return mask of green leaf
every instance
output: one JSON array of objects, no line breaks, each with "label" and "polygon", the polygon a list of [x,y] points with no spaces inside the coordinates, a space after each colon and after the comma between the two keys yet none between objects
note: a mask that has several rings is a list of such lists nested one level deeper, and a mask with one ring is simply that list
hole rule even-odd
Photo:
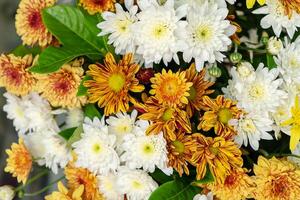
[{"label": "green leaf", "polygon": [[100,119],[102,116],[95,106],[94,104],[88,104],[83,108],[85,115],[85,116],[90,117],[88,118],[93,119],[94,117],[98,117]]},{"label": "green leaf", "polygon": [[108,48],[105,37],[99,37],[97,36],[100,31],[96,26],[100,21],[102,19],[97,16],[93,16],[89,15],[85,12],[81,11],[81,9],[68,5],[57,5],[43,10],[42,14],[43,22],[51,33],[59,40],[63,47],[59,48],[51,47],[47,48],[40,56],[37,65],[31,68],[31,71],[38,73],[49,73],[58,70],[61,66],[77,57],[85,55],[94,61],[103,57],[107,52],[109,48]]},{"label": "green leaf", "polygon": [[152,173],[150,173],[150,175],[154,180],[160,184],[162,184],[166,182],[174,180],[173,179],[173,177],[172,176],[168,176],[159,169],[158,168]]},{"label": "green leaf", "polygon": [[275,63],[273,55],[267,54],[266,55],[267,63],[267,67],[270,69],[276,68],[277,66],[276,61]]},{"label": "green leaf", "polygon": [[17,47],[12,51],[10,52],[16,56],[20,56],[22,57],[26,55],[31,54],[34,56],[35,56],[41,52],[41,49],[38,47],[27,47],[23,45],[20,45]]},{"label": "green leaf", "polygon": [[83,85],[84,82],[88,80],[91,80],[92,78],[91,76],[87,75],[82,79],[82,80],[78,89],[77,96],[85,96],[87,93],[88,88],[87,88],[84,86]]},{"label": "green leaf", "polygon": [[58,134],[67,140],[72,136],[74,132],[77,128],[75,127],[71,128],[70,128],[63,130],[60,132]]},{"label": "green leaf", "polygon": [[166,183],[163,184],[154,191],[151,195],[149,199],[150,200],[192,200],[194,196],[200,192],[200,188],[198,188],[189,184],[189,183],[179,180],[173,180],[175,181],[170,181]]},{"label": "green leaf", "polygon": [[192,182],[192,184],[205,184],[209,183],[214,182],[214,178],[210,170],[207,170],[206,174],[203,179]]},{"label": "green leaf", "polygon": [[31,73],[32,72],[39,73],[49,73],[57,71],[62,66],[66,63],[67,63],[80,56],[87,55],[93,56],[97,56],[101,55],[99,53],[92,50],[89,51],[85,49],[81,48],[61,47],[62,48],[53,47],[49,47],[46,49],[40,54],[37,65],[34,66],[30,68]]},{"label": "green leaf", "polygon": [[72,144],[76,142],[81,139],[81,135],[83,132],[83,127],[82,125],[77,128],[75,130],[68,140],[67,145],[67,146],[71,148]]}]

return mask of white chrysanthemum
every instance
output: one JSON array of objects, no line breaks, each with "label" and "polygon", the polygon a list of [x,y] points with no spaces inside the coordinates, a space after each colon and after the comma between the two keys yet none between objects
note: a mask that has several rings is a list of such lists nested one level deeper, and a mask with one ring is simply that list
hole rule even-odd
[{"label": "white chrysanthemum", "polygon": [[187,17],[188,26],[185,30],[181,32],[182,39],[186,41],[188,46],[183,53],[183,57],[185,62],[190,62],[194,57],[195,61],[197,70],[200,71],[203,67],[204,62],[208,61],[210,63],[218,62],[222,61],[225,56],[221,52],[228,50],[228,47],[231,43],[231,39],[229,38],[235,31],[235,27],[231,25],[229,21],[224,19],[227,17],[228,12],[227,8],[218,8],[218,4],[210,4],[206,2],[202,5],[189,10]]},{"label": "white chrysanthemum", "polygon": [[86,168],[95,173],[105,175],[111,171],[115,171],[119,165],[119,158],[114,148],[116,140],[116,136],[108,134],[108,127],[104,125],[104,119],[102,119],[102,124],[97,117],[93,121],[86,119],[83,125],[83,129],[82,138],[78,141],[72,144],[72,145],[77,156],[76,166]]},{"label": "white chrysanthemum", "polygon": [[124,199],[124,195],[120,194],[119,190],[118,192],[117,181],[117,177],[115,174],[111,173],[110,173],[106,175],[100,175],[98,176],[99,190],[106,200],[122,200]]},{"label": "white chrysanthemum", "polygon": [[29,149],[30,152],[38,164],[42,166],[44,165],[52,170],[55,175],[58,171],[58,168],[64,168],[67,164],[72,158],[70,149],[68,148],[65,140],[52,130],[42,130],[44,131],[33,132],[23,136],[26,145]]},{"label": "white chrysanthemum", "polygon": [[25,111],[26,108],[22,99],[10,93],[6,92],[3,96],[6,97],[6,103],[3,107],[3,109],[7,114],[7,118],[13,120],[13,124],[16,130],[21,133],[25,133],[28,129],[29,131],[29,125],[30,121],[29,120],[26,116]]},{"label": "white chrysanthemum", "polygon": [[110,116],[106,121],[108,125],[108,128],[109,134],[112,134],[116,136],[117,140],[116,144],[118,149],[120,150],[120,145],[122,144],[123,140],[123,138],[125,135],[133,133],[135,126],[135,122],[137,115],[137,111],[135,110],[133,111],[132,111],[131,115],[129,115],[125,113],[117,113],[116,116]]},{"label": "white chrysanthemum", "polygon": [[144,171],[154,172],[156,166],[161,169],[166,169],[168,160],[167,155],[166,142],[164,138],[162,133],[155,135],[149,135],[147,136],[144,130],[136,130],[134,134],[126,135],[124,138],[124,142],[122,146],[125,152],[121,156],[121,161],[124,161],[129,168],[133,169],[142,167]]},{"label": "white chrysanthemum", "polygon": [[272,131],[272,127],[273,121],[266,114],[260,113],[255,113],[254,112],[247,114],[243,115],[240,119],[230,120],[230,124],[234,126],[237,133],[234,140],[240,146],[245,145],[243,146],[248,146],[248,140],[250,145],[255,151],[257,151],[259,147],[259,143],[260,139],[270,140],[274,139],[273,138],[268,132]]},{"label": "white chrysanthemum", "polygon": [[5,93],[4,95],[7,99],[7,103],[4,105],[3,110],[8,113],[7,117],[13,120],[13,123],[16,129],[19,133],[23,134],[28,131],[35,131],[47,129],[52,129],[58,131],[59,129],[53,115],[55,114],[59,114],[63,112],[62,110],[58,110],[52,111],[51,107],[47,101],[41,97],[36,93],[31,93],[28,95],[20,98],[14,95],[9,93]]},{"label": "white chrysanthemum", "polygon": [[68,110],[65,121],[66,125],[66,128],[78,127],[79,126],[83,123],[84,118],[84,114],[82,110],[83,109],[78,108],[74,108],[69,110]]},{"label": "white chrysanthemum", "polygon": [[271,55],[275,55],[279,54],[280,50],[281,51],[283,47],[282,41],[278,38],[274,37],[271,37],[268,41],[267,45],[267,49],[268,53],[273,54]]},{"label": "white chrysanthemum", "polygon": [[115,4],[116,9],[116,13],[106,11],[102,13],[102,18],[103,16],[104,21],[98,24],[97,27],[101,29],[99,36],[103,36],[109,34],[109,39],[108,43],[113,45],[115,48],[115,52],[118,54],[131,53],[135,53],[134,31],[131,26],[137,21],[136,13],[137,14],[138,7],[133,4],[133,0],[125,0],[125,6],[128,11],[124,11],[120,4]]},{"label": "white chrysanthemum", "polygon": [[185,43],[178,38],[178,34],[185,29],[186,23],[185,21],[180,21],[186,14],[185,6],[174,9],[174,0],[170,0],[166,1],[163,5],[159,5],[156,0],[140,0],[138,3],[141,12],[137,14],[138,20],[134,25],[134,30],[137,47],[137,54],[140,54],[144,58],[146,66],[152,63],[159,63],[162,59],[166,66],[173,58],[175,62],[179,64],[179,60],[177,52],[182,51],[185,47]]},{"label": "white chrysanthemum", "polygon": [[277,69],[268,70],[268,68],[264,67],[263,64],[260,64],[255,72],[255,78],[245,83],[241,82],[236,83],[244,85],[240,89],[236,94],[236,98],[238,102],[238,106],[249,112],[261,111],[268,112],[275,112],[276,108],[283,103],[286,96],[286,93],[282,90],[279,89],[283,81],[282,79],[277,78],[279,73]]},{"label": "white chrysanthemum", "polygon": [[211,192],[210,191],[207,195],[203,194],[198,194],[194,196],[193,200],[213,200],[213,193]]},{"label": "white chrysanthemum", "polygon": [[272,27],[274,32],[277,37],[279,37],[284,28],[287,32],[290,38],[292,38],[294,34],[297,29],[297,27],[300,27],[300,15],[297,13],[293,11],[291,16],[286,15],[285,8],[281,2],[280,0],[266,0],[266,5],[252,12],[255,14],[266,14],[266,16],[262,18],[261,23],[262,28],[267,29],[271,27]]},{"label": "white chrysanthemum", "polygon": [[117,187],[122,194],[126,194],[127,199],[130,200],[147,200],[151,194],[158,186],[156,182],[145,172],[141,170],[131,170],[125,167],[121,167],[118,173]]},{"label": "white chrysanthemum", "polygon": [[13,199],[15,195],[14,189],[13,187],[8,185],[3,185],[5,186],[1,186],[0,189],[0,200],[13,200]]},{"label": "white chrysanthemum", "polygon": [[287,40],[285,46],[275,58],[275,61],[279,70],[282,75],[284,80],[289,84],[293,82],[300,84],[300,38],[298,38],[295,42],[291,43],[290,44]]}]

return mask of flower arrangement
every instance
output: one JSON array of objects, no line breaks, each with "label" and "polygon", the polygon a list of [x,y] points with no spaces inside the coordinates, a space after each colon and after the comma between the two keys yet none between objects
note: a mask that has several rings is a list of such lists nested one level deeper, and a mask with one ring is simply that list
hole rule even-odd
[{"label": "flower arrangement", "polygon": [[[69,5],[57,4],[56,0],[21,0],[16,15],[16,31],[24,43],[11,52],[0,55],[0,86],[6,89],[4,110],[13,123],[19,138],[7,151],[7,164],[4,171],[10,173],[21,184],[17,187],[7,186],[0,187],[0,200],[12,200],[16,194],[19,198],[41,194],[53,185],[57,185],[57,191],[48,191],[45,200],[161,200],[169,199],[188,200],[242,200],[246,199],[269,200],[296,200],[300,198],[300,102],[300,40],[298,29],[300,25],[300,0],[257,0],[198,0],[79,0]],[[57,174],[60,170],[64,175],[35,193],[30,193],[25,189],[38,178],[50,173]],[[41,171],[36,175],[32,175],[35,170]]]}]

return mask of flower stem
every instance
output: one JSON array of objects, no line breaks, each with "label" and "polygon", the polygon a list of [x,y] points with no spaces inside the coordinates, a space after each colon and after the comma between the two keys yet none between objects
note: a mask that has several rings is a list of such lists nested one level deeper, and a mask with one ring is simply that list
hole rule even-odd
[{"label": "flower stem", "polygon": [[35,196],[40,194],[46,191],[50,188],[56,183],[65,178],[65,176],[63,176],[59,178],[54,181],[49,183],[49,184],[40,190],[37,191],[32,193],[25,193],[24,196],[29,196],[27,197],[31,196]]},{"label": "flower stem", "polygon": [[42,170],[42,171],[31,178],[24,184],[19,186],[16,188],[15,187],[15,192],[17,192],[23,189],[28,185],[29,185],[45,175],[47,175],[49,170],[47,169],[46,169]]},{"label": "flower stem", "polygon": [[258,53],[267,53],[267,51],[262,49],[258,49],[241,46],[237,46],[241,49],[251,51]]}]

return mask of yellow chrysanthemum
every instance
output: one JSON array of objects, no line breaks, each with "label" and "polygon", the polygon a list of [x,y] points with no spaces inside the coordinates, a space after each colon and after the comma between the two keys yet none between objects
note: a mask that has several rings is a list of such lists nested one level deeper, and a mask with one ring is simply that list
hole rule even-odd
[{"label": "yellow chrysanthemum", "polygon": [[296,149],[298,142],[299,144],[300,136],[300,120],[299,115],[300,117],[300,111],[299,96],[296,96],[295,99],[295,104],[291,109],[291,114],[293,116],[289,119],[281,123],[283,124],[280,125],[285,126],[291,126],[290,133],[290,148],[292,151]]},{"label": "yellow chrysanthemum", "polygon": [[23,58],[21,57],[14,56],[13,54],[6,55],[2,54],[0,57],[0,87],[5,87],[7,91],[16,95],[26,95],[31,91],[32,91],[36,84],[36,80],[32,74],[28,71],[29,67],[31,67],[33,59],[31,55],[24,56]]},{"label": "yellow chrysanthemum", "polygon": [[261,5],[264,5],[266,1],[267,0],[246,0],[246,5],[248,9],[254,8],[253,7],[256,1]]},{"label": "yellow chrysanthemum", "polygon": [[16,26],[16,31],[19,36],[21,36],[24,45],[29,45],[33,46],[33,45],[37,44],[43,47],[51,43],[53,38],[52,34],[49,32],[43,23],[41,13],[42,9],[53,6],[57,0],[21,0],[17,11],[15,24]]},{"label": "yellow chrysanthemum", "polygon": [[188,91],[193,84],[191,82],[187,82],[185,75],[185,72],[181,72],[173,73],[170,69],[168,72],[164,69],[163,68],[162,73],[156,73],[154,77],[150,79],[150,80],[152,84],[152,88],[149,93],[153,95],[155,95],[156,99],[158,100],[160,104],[165,104],[174,107],[181,104],[181,103],[186,104],[188,104],[188,98],[186,98],[190,95]]},{"label": "yellow chrysanthemum", "polygon": [[202,109],[206,110],[205,111],[204,115],[201,117],[200,122],[198,126],[198,129],[203,129],[201,130],[207,131],[213,128],[216,134],[227,139],[229,139],[233,137],[236,133],[232,126],[228,123],[232,119],[238,119],[240,115],[243,112],[237,108],[236,103],[229,99],[225,99],[224,96],[219,95],[215,100],[212,99],[207,96],[203,97]]},{"label": "yellow chrysanthemum", "polygon": [[215,179],[216,183],[220,184],[224,183],[226,178],[230,173],[233,169],[240,168],[243,164],[242,153],[233,141],[227,141],[221,137],[212,138],[210,137],[206,137],[198,133],[194,133],[193,137],[198,143],[196,147],[192,149],[193,153],[191,160],[192,164],[196,166],[197,176],[198,180],[202,179],[205,175],[207,171],[208,166]]},{"label": "yellow chrysanthemum", "polygon": [[146,104],[136,104],[136,108],[144,114],[139,115],[139,119],[150,120],[152,123],[145,132],[148,134],[157,134],[162,131],[167,139],[174,140],[176,139],[175,130],[180,129],[185,132],[190,133],[191,131],[191,124],[186,112],[184,110],[177,108],[173,108],[166,105],[161,105],[155,97],[149,97],[145,103]]},{"label": "yellow chrysanthemum", "polygon": [[212,191],[215,196],[220,200],[245,200],[246,198],[250,198],[254,189],[255,189],[255,185],[253,179],[251,178],[246,174],[247,170],[242,168],[238,168],[234,170],[230,172],[230,173],[226,178],[224,183],[223,184],[217,183],[211,183],[206,185],[207,188]]},{"label": "yellow chrysanthemum", "polygon": [[183,173],[185,173],[189,175],[188,163],[192,157],[192,153],[191,148],[196,148],[197,144],[195,140],[189,135],[185,135],[183,131],[178,131],[178,133],[176,133],[176,137],[175,140],[168,140],[167,144],[168,156],[169,161],[168,165],[173,168],[178,172],[181,177]]},{"label": "yellow chrysanthemum", "polygon": [[79,3],[83,8],[87,10],[89,14],[93,15],[97,13],[101,13],[105,11],[113,11],[115,10],[115,6],[114,5],[116,2],[116,0],[80,0]]},{"label": "yellow chrysanthemum", "polygon": [[189,116],[190,117],[192,117],[195,110],[200,111],[201,107],[203,96],[211,94],[214,90],[207,89],[215,83],[207,81],[204,80],[205,74],[205,70],[203,70],[199,73],[196,71],[195,64],[192,64],[189,69],[184,72],[186,72],[185,76],[188,82],[192,82],[193,84],[190,88],[188,92],[189,92],[187,108],[186,109]]},{"label": "yellow chrysanthemum", "polygon": [[71,63],[63,65],[60,70],[56,71],[56,72],[45,75],[37,75],[38,81],[38,91],[42,93],[41,96],[48,100],[52,106],[56,107],[60,106],[69,108],[80,107],[86,103],[86,97],[82,96],[78,97],[77,94],[81,81],[83,77],[84,71],[82,67],[83,60],[76,60]]},{"label": "yellow chrysanthemum", "polygon": [[253,191],[255,200],[294,200],[299,199],[300,195],[300,169],[290,162],[286,160],[279,160],[274,157],[269,160],[261,156],[258,159],[258,163],[254,167],[254,172],[255,174],[254,179],[256,186],[254,192]]},{"label": "yellow chrysanthemum", "polygon": [[32,157],[28,150],[24,144],[23,139],[19,139],[19,144],[13,143],[11,147],[11,150],[5,150],[8,155],[7,161],[7,165],[3,171],[11,173],[13,177],[17,177],[17,181],[20,182],[26,183],[27,180],[32,167]]},{"label": "yellow chrysanthemum", "polygon": [[75,167],[75,163],[71,162],[65,168],[65,175],[68,182],[68,186],[70,190],[70,191],[75,192],[77,188],[81,185],[82,185],[84,186],[84,190],[82,196],[83,200],[102,200],[104,199],[98,189],[98,181],[96,176],[88,170],[84,168]]},{"label": "yellow chrysanthemum", "polygon": [[49,195],[45,197],[45,200],[82,200],[82,195],[84,190],[84,186],[82,185],[79,186],[74,192],[70,193],[66,187],[64,186],[62,182],[58,182],[58,191],[56,191]]},{"label": "yellow chrysanthemum", "polygon": [[84,82],[84,86],[88,88],[89,100],[93,103],[98,102],[98,106],[102,108],[104,107],[104,114],[107,116],[119,112],[124,112],[128,111],[129,107],[129,102],[135,103],[135,99],[128,92],[141,92],[144,90],[144,86],[140,84],[138,80],[135,76],[139,69],[139,65],[133,62],[133,54],[126,54],[120,62],[116,63],[115,59],[111,53],[108,53],[105,58],[104,65],[98,64],[94,64],[89,66],[89,70],[87,73],[91,76],[93,80],[89,80]]}]

